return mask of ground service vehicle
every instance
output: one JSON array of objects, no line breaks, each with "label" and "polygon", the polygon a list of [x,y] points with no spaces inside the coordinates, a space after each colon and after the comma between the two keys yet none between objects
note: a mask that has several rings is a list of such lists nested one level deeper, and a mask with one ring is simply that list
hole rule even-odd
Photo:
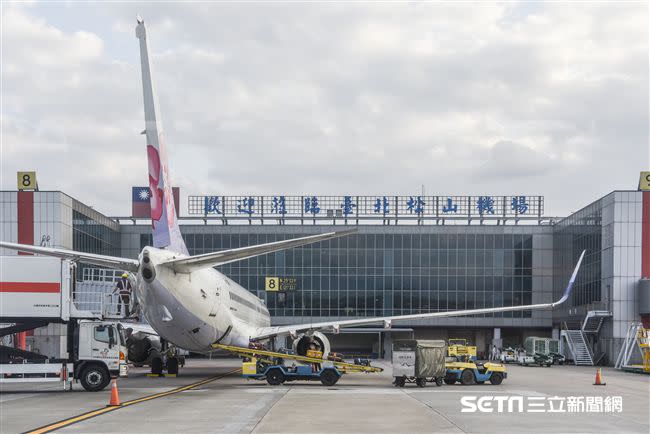
[{"label": "ground service vehicle", "polygon": [[333,366],[322,367],[318,364],[296,364],[288,366],[280,364],[268,364],[254,357],[250,361],[242,363],[242,373],[243,377],[263,380],[267,381],[269,385],[279,385],[284,383],[298,380],[319,381],[326,386],[333,386],[343,374]]},{"label": "ground service vehicle", "polygon": [[555,364],[562,365],[564,364],[566,360],[565,356],[559,353],[557,353],[553,352],[549,354],[553,359],[553,363]]},{"label": "ground service vehicle", "polygon": [[517,357],[517,362],[519,365],[526,366],[534,364],[536,364],[535,358],[531,355],[527,354],[524,352],[520,352]]},{"label": "ground service vehicle", "polygon": [[525,355],[520,357],[519,364],[526,366],[530,364],[535,364],[539,366],[543,366],[550,367],[553,363],[553,357],[549,355],[549,347],[552,346],[555,350],[558,345],[550,345],[557,343],[557,340],[553,340],[549,338],[529,336],[525,339],[524,343]]},{"label": "ground service vehicle", "polygon": [[509,347],[501,351],[502,352],[500,358],[502,363],[513,363],[517,362],[517,356],[516,352],[513,348]]},{"label": "ground service vehicle", "polygon": [[534,359],[536,364],[540,366],[544,366],[549,367],[553,364],[553,358],[550,356],[545,354],[539,353],[535,353],[533,356]]},{"label": "ground service vehicle", "polygon": [[54,341],[56,349],[49,354],[44,353],[44,348],[20,348],[5,346],[0,347],[0,382],[6,383],[19,382],[46,382],[61,381],[68,387],[73,379],[78,379],[87,391],[100,391],[109,384],[111,376],[127,376],[127,352],[124,328],[116,321],[105,319],[101,313],[78,310],[75,305],[72,290],[74,283],[74,263],[56,258],[28,256],[6,256],[0,258],[2,265],[2,301],[0,305],[0,322],[7,325],[0,330],[0,337],[51,325],[58,333],[46,336],[48,340]]},{"label": "ground service vehicle", "polygon": [[242,377],[267,381],[271,385],[277,385],[287,382],[299,380],[319,381],[326,386],[333,386],[344,373],[361,372],[380,372],[384,369],[367,365],[358,365],[341,361],[328,360],[323,358],[323,353],[316,350],[309,350],[307,356],[271,351],[261,348],[247,348],[214,343],[211,348],[224,350],[245,357],[242,366]]},{"label": "ground service vehicle", "polygon": [[464,385],[478,384],[482,384],[488,381],[492,384],[499,385],[508,376],[504,364],[487,362],[485,363],[478,363],[470,360],[460,361],[454,358],[448,357],[446,364],[446,374],[444,380],[445,383],[450,385],[459,382]]},{"label": "ground service vehicle", "polygon": [[477,346],[469,346],[466,339],[448,339],[448,356],[453,357],[467,356],[473,360],[477,360]]},{"label": "ground service vehicle", "polygon": [[100,391],[108,385],[112,376],[127,377],[128,369],[126,361],[127,349],[123,330],[120,324],[109,321],[87,320],[71,320],[67,326],[68,355],[63,358],[53,357],[18,349],[3,347],[0,368],[0,382],[4,383],[21,382],[41,382],[62,381],[68,385],[72,379],[78,379],[86,391]]},{"label": "ground service vehicle", "polygon": [[399,340],[393,342],[392,355],[393,374],[394,380],[393,384],[398,387],[403,387],[407,382],[411,383],[415,382],[419,387],[424,387],[427,382],[434,382],[441,387],[446,372],[445,365],[445,358],[446,346],[445,341],[439,340]]}]

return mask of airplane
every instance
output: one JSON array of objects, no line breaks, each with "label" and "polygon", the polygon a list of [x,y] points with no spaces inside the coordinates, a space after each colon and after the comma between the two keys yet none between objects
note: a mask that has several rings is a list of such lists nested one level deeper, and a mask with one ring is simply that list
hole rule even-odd
[{"label": "airplane", "polygon": [[[251,343],[289,335],[292,339],[295,354],[305,355],[308,348],[318,348],[326,358],[330,352],[330,343],[324,332],[338,333],[341,328],[375,324],[380,324],[387,329],[396,321],[463,316],[527,310],[552,309],[568,300],[585,252],[581,254],[567,286],[559,300],[550,303],[413,314],[277,326],[271,326],[271,318],[263,301],[219,271],[215,267],[261,255],[354,234],[355,229],[327,233],[197,255],[189,255],[179,228],[171,187],[164,134],[154,89],[147,33],[143,19],[138,16],[136,31],[140,49],[146,136],[153,240],[153,246],[144,246],[137,259],[108,256],[56,248],[33,246],[0,241],[0,247],[26,252],[51,256],[127,271],[135,275],[134,295],[139,302],[146,320],[160,337],[180,348],[199,353],[210,353],[214,343],[248,347]],[[178,373],[178,359],[172,355],[152,364],[153,374],[165,369],[170,373]]]}]

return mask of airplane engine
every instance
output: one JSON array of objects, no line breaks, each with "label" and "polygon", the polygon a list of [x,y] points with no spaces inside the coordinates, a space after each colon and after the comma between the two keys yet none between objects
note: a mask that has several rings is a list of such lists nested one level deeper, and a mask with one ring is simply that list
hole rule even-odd
[{"label": "airplane engine", "polygon": [[313,349],[314,350],[322,351],[325,359],[329,355],[331,348],[329,340],[323,333],[315,331],[315,332],[300,334],[293,341],[292,347],[295,354],[303,356],[306,356],[307,350]]},{"label": "airplane engine", "polygon": [[149,364],[149,360],[152,353],[160,354],[162,347],[159,336],[136,332],[131,335],[127,340],[128,360],[136,365],[142,365]]}]

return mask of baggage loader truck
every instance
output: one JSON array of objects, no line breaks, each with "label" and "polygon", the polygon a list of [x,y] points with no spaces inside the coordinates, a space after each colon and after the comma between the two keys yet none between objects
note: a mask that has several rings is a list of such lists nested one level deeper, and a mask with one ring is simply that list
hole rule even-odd
[{"label": "baggage loader truck", "polygon": [[104,389],[109,383],[112,376],[126,376],[128,371],[125,333],[121,323],[105,318],[103,305],[92,311],[77,310],[74,301],[74,263],[56,258],[29,256],[0,256],[1,279],[0,284],[0,325],[0,337],[6,336],[54,324],[61,324],[62,334],[54,336],[59,340],[58,350],[50,354],[7,346],[0,346],[0,383],[61,381],[64,387],[71,386],[72,379],[80,381],[85,390],[96,391]]}]

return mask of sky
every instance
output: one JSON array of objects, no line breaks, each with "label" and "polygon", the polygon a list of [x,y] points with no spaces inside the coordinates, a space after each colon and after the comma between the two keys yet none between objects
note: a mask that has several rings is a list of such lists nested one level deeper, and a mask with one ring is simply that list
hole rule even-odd
[{"label": "sky", "polygon": [[191,3],[119,2],[1,3],[1,50],[0,190],[15,190],[17,170],[36,170],[41,190],[60,190],[110,216],[130,215],[131,186],[148,185],[138,41],[135,37],[136,15],[142,15],[147,25],[157,91],[167,139],[172,183],[181,187],[181,214],[185,216],[187,194],[252,195],[414,195],[424,189],[428,195],[544,195],[546,216],[566,216],[615,189],[636,189],[640,170],[650,170],[649,119],[649,2],[520,2],[272,3]]}]

